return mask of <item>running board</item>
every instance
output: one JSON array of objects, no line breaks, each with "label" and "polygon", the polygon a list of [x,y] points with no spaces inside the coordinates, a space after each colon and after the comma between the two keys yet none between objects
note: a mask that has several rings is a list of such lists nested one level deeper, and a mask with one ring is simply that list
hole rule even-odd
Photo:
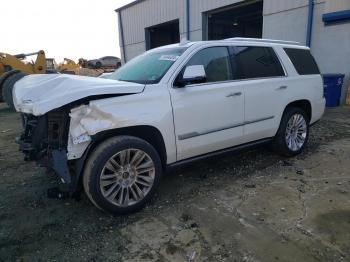
[{"label": "running board", "polygon": [[274,138],[266,138],[268,139],[264,139],[240,145],[225,149],[212,152],[202,155],[190,158],[183,160],[167,165],[167,171],[171,171],[173,169],[199,161],[209,158],[227,154],[249,148],[270,143],[273,139]]}]

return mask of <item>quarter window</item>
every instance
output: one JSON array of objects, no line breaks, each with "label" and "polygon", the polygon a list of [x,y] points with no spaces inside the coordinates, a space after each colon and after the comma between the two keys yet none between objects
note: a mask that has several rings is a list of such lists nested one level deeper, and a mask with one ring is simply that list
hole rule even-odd
[{"label": "quarter window", "polygon": [[207,82],[218,82],[222,81],[233,80],[230,61],[229,56],[228,47],[210,47],[212,48],[207,48],[200,51],[192,57],[189,61],[186,66],[195,65],[203,65],[205,69],[206,74]]},{"label": "quarter window", "polygon": [[306,49],[300,49],[286,48],[284,49],[287,54],[292,62],[297,72],[301,75],[305,75],[320,74],[320,72],[316,62],[310,51]]},{"label": "quarter window", "polygon": [[237,46],[233,48],[233,53],[232,59],[233,71],[234,79],[250,79],[259,78],[274,77],[285,76],[285,74],[281,64],[277,56],[272,48],[266,47]]}]

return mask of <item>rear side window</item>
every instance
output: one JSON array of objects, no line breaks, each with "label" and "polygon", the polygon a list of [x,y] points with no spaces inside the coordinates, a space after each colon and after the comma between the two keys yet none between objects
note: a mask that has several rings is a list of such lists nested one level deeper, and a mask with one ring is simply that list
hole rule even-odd
[{"label": "rear side window", "polygon": [[200,51],[192,57],[189,61],[186,66],[197,65],[203,65],[205,69],[206,74],[207,82],[219,82],[223,81],[232,80],[232,75],[230,62],[228,48],[226,47],[210,47],[212,48],[207,48]]},{"label": "rear side window", "polygon": [[284,49],[287,54],[292,62],[298,74],[303,75],[307,75],[320,74],[320,72],[316,62],[314,58],[311,54],[310,50],[300,49],[286,48]]},{"label": "rear side window", "polygon": [[285,76],[283,68],[277,56],[272,48],[268,47],[256,47],[242,46],[238,46],[233,48],[233,55],[231,60],[232,62],[235,79],[248,79],[261,78],[274,77]]}]

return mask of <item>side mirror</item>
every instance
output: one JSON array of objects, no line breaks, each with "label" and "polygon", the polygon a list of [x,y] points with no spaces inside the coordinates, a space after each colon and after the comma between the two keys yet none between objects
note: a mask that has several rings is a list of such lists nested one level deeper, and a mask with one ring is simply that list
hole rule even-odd
[{"label": "side mirror", "polygon": [[206,76],[205,69],[203,65],[190,65],[192,66],[187,66],[183,74],[183,77],[177,81],[177,84],[181,87],[183,87],[189,84],[203,83],[206,82]]}]

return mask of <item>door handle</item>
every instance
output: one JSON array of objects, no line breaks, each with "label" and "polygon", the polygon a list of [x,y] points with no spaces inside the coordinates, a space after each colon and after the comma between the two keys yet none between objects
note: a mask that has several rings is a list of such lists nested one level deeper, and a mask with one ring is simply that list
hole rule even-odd
[{"label": "door handle", "polygon": [[280,86],[280,87],[275,90],[284,90],[288,88],[287,86]]},{"label": "door handle", "polygon": [[227,98],[231,97],[235,97],[243,95],[242,94],[242,92],[234,92],[236,93],[231,93],[226,96]]}]

